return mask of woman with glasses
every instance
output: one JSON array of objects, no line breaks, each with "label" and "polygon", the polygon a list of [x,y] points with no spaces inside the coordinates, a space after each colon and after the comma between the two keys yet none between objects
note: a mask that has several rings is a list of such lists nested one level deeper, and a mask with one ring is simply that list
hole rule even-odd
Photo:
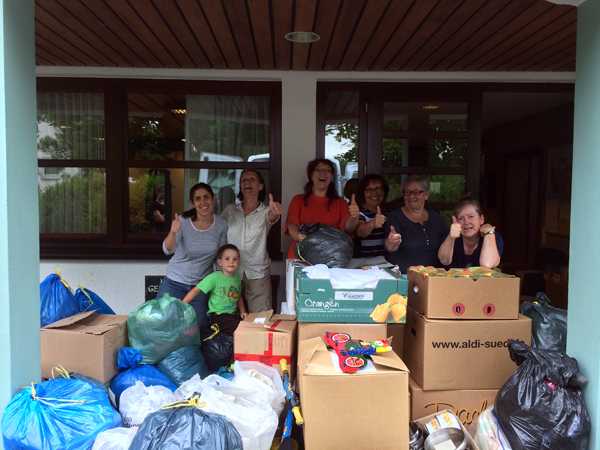
[{"label": "woman with glasses", "polygon": [[495,231],[495,227],[485,222],[479,202],[468,197],[459,202],[455,209],[449,233],[439,249],[438,254],[441,263],[446,266],[457,268],[476,266],[481,266],[492,268],[499,266],[504,245],[502,237]]},{"label": "woman with glasses", "polygon": [[286,226],[287,232],[293,240],[290,245],[288,252],[288,258],[292,259],[297,257],[296,252],[297,243],[306,237],[300,232],[300,226],[306,224],[323,224],[335,227],[352,234],[359,223],[359,208],[353,196],[350,206],[338,195],[335,185],[336,172],[334,164],[326,159],[316,159],[309,162],[306,173],[308,180],[304,188],[304,193],[294,196],[289,206]]},{"label": "woman with glasses", "polygon": [[383,209],[383,205],[389,192],[389,186],[382,176],[375,174],[368,174],[361,179],[358,186],[357,193],[358,204],[360,205],[359,224],[355,233],[355,252],[354,256],[357,258],[380,258],[384,263],[386,237],[384,227],[386,220]]},{"label": "woman with glasses", "polygon": [[388,214],[385,229],[386,238],[385,242],[386,258],[389,262],[398,266],[402,272],[406,272],[409,267],[414,265],[439,266],[438,253],[440,246],[448,234],[448,227],[440,214],[425,206],[429,196],[429,181],[428,177],[417,175],[411,175],[406,177],[402,185],[404,205]]}]

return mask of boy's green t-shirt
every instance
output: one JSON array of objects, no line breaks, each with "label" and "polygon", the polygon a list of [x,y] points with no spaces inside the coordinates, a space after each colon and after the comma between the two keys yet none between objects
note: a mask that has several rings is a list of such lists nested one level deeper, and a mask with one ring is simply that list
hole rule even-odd
[{"label": "boy's green t-shirt", "polygon": [[217,271],[208,275],[198,283],[197,288],[209,295],[208,308],[208,313],[221,314],[235,314],[238,310],[238,303],[241,293],[241,282],[240,278],[237,274],[230,276],[225,275],[222,271]]}]

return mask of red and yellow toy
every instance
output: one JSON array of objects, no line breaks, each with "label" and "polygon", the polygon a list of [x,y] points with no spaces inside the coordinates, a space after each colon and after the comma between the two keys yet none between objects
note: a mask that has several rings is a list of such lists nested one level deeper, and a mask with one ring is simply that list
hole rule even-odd
[{"label": "red and yellow toy", "polygon": [[355,373],[366,366],[368,356],[378,353],[392,352],[392,348],[388,339],[368,341],[352,339],[348,333],[338,333],[326,332],[323,339],[327,346],[333,349],[338,356],[341,370],[345,373]]}]

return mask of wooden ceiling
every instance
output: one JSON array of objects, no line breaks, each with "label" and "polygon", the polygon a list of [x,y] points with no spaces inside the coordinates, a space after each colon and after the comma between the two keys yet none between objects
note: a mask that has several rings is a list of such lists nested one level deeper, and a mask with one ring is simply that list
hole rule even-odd
[{"label": "wooden ceiling", "polygon": [[[544,0],[36,0],[36,44],[38,65],[244,69],[322,70],[519,71],[571,71],[575,70],[576,8],[552,4]],[[322,38],[310,45],[288,43],[283,37],[288,31],[315,31]]]}]

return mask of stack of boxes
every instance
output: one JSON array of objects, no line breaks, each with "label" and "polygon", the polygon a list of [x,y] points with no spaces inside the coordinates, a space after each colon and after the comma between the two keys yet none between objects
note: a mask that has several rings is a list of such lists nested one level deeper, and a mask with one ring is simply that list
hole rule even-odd
[{"label": "stack of boxes", "polygon": [[[406,304],[400,294],[406,296],[408,285],[406,277],[393,273],[390,279],[379,280],[372,289],[336,289],[328,279],[312,279],[302,271],[303,264],[293,262],[293,287],[298,325],[298,351],[297,382],[304,419],[304,440],[306,450],[320,450],[350,448],[355,450],[408,448],[409,401],[408,396],[408,370],[399,356],[391,352],[372,356],[375,370],[365,370],[353,375],[344,374],[339,367],[337,357],[328,351],[322,339],[325,332],[348,333],[353,339],[374,340],[384,339],[389,336],[388,323],[394,324],[395,332],[400,331],[405,319]],[[394,344],[401,344],[400,338]]]},{"label": "stack of boxes", "polygon": [[425,270],[411,269],[408,275],[408,309],[404,343],[404,360],[410,369],[411,415],[414,419],[446,409],[451,409],[470,431],[475,426],[478,415],[489,406],[493,405],[497,390],[502,386],[515,370],[516,365],[510,358],[507,349],[508,339],[519,339],[531,344],[531,320],[519,314],[519,278],[510,276],[494,277],[444,276],[443,272],[432,273]]}]

